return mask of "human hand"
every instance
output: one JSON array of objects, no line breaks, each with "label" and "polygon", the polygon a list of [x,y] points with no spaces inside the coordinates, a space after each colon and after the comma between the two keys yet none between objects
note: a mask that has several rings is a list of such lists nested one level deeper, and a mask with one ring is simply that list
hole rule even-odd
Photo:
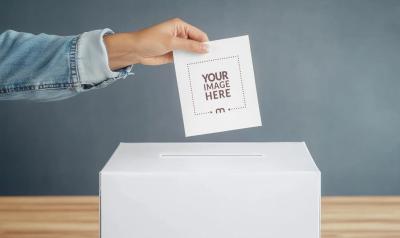
[{"label": "human hand", "polygon": [[172,50],[178,49],[196,53],[206,53],[208,50],[207,45],[202,43],[208,41],[207,34],[195,27],[177,18],[175,18],[136,32],[119,33],[111,35],[104,36],[104,41],[107,49],[110,69],[114,70],[122,68],[132,64],[157,65],[169,63],[173,61]]}]

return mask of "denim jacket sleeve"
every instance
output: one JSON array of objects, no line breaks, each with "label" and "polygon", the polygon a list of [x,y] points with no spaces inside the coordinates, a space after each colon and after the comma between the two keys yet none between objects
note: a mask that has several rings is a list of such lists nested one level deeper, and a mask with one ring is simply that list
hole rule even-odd
[{"label": "denim jacket sleeve", "polygon": [[59,36],[42,34],[36,35],[8,30],[0,35],[0,100],[11,100],[24,99],[46,101],[64,99],[92,89],[102,88],[121,78],[125,78],[131,73],[132,65],[117,71],[112,71],[109,69],[107,52],[103,40],[103,34],[112,34],[113,32],[108,29],[86,32],[76,36]]}]

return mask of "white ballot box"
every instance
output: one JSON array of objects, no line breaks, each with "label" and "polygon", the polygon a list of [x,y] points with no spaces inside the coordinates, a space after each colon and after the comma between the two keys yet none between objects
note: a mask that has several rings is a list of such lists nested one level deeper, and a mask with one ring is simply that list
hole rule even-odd
[{"label": "white ballot box", "polygon": [[320,173],[304,143],[296,142],[293,143],[121,143],[111,158],[100,173],[100,218],[102,238],[232,238],[292,238],[296,237],[315,238],[320,236],[320,196],[321,190]]}]

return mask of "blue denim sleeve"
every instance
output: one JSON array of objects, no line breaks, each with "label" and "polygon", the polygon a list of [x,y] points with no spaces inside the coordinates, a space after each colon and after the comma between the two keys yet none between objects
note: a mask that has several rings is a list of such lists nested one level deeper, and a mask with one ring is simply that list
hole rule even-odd
[{"label": "blue denim sleeve", "polygon": [[29,33],[23,33],[10,30],[0,34],[0,100],[14,100],[23,99],[45,101],[64,99],[92,89],[102,88],[121,78],[126,78],[130,73],[132,66],[127,67],[117,71],[113,71],[109,70],[107,53],[102,38],[103,34],[112,34],[112,30],[106,29],[88,32],[75,36],[59,36],[43,34],[34,35]]}]

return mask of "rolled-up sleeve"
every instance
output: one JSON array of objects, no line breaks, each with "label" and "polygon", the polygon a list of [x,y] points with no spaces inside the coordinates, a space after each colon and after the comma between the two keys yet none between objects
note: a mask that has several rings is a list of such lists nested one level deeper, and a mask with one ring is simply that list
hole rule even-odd
[{"label": "rolled-up sleeve", "polygon": [[109,66],[107,51],[103,40],[103,36],[109,34],[114,34],[110,29],[105,29],[101,30],[96,30],[88,32],[83,33],[80,37],[78,44],[77,58],[79,74],[81,83],[86,88],[107,86],[106,85],[117,79],[124,78],[132,73],[132,66],[125,67],[117,71],[112,71]]},{"label": "rolled-up sleeve", "polygon": [[132,66],[128,66],[119,70],[115,71],[110,70],[107,52],[103,39],[104,34],[114,34],[110,29],[104,29],[86,32],[79,35],[71,36],[62,36],[42,34],[37,35],[9,30],[0,34],[0,100],[18,100],[23,99],[44,101],[59,100],[74,96],[82,92],[104,87],[116,81],[116,80],[125,78],[132,73]]}]

